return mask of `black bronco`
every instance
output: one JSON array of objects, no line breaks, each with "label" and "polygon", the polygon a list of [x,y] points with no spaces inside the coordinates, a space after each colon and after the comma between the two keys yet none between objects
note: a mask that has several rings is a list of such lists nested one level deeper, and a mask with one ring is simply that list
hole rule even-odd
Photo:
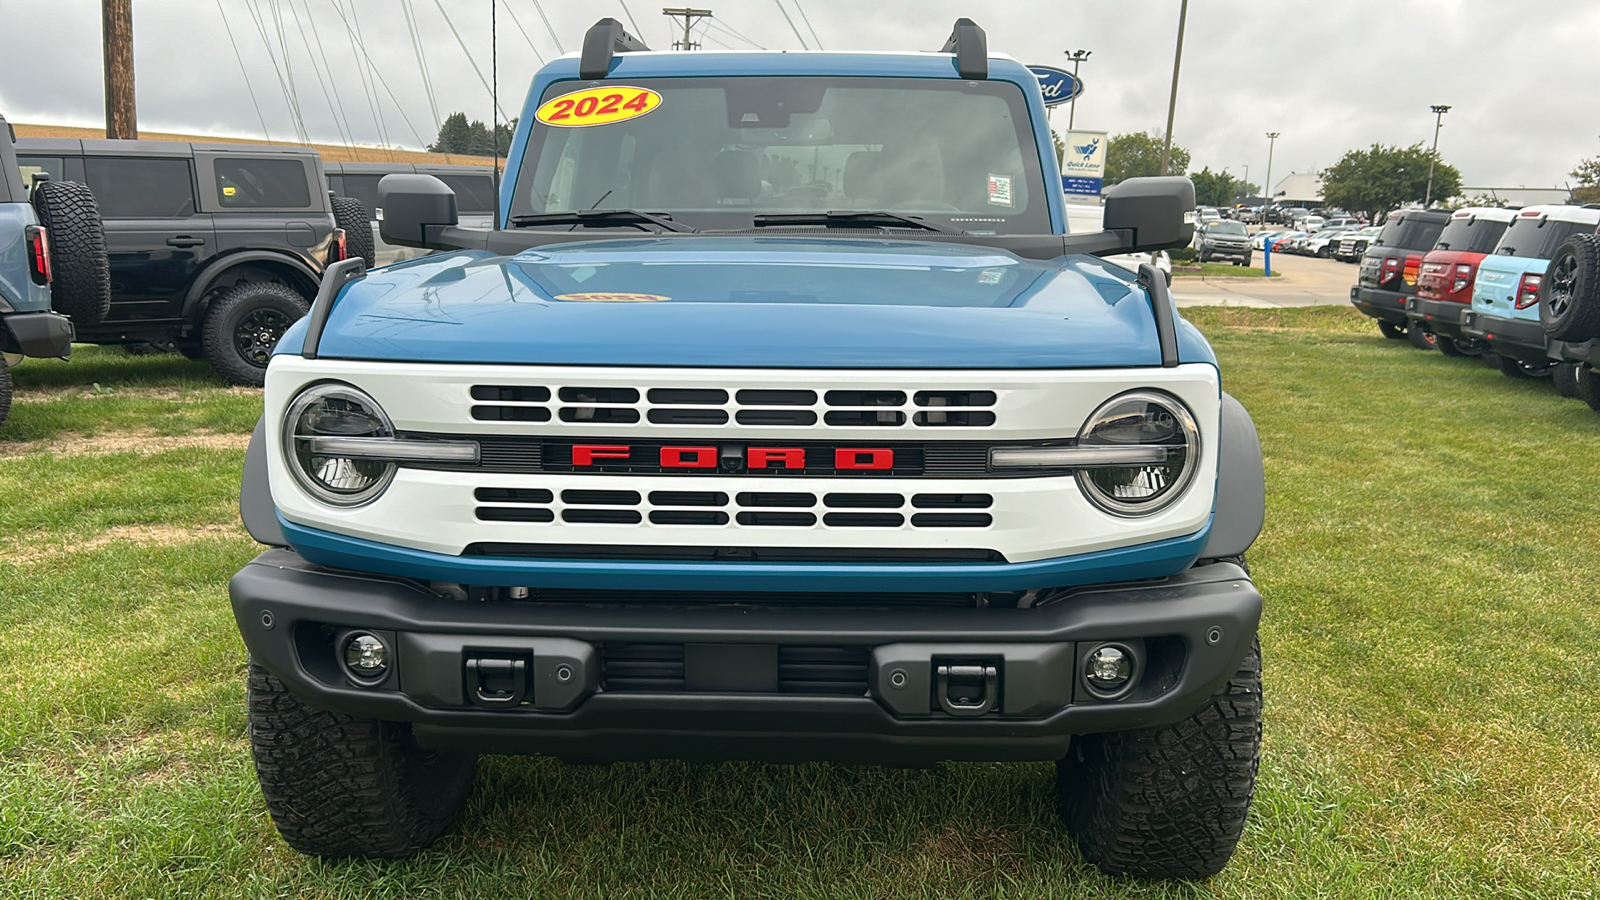
[{"label": "black bronco", "polygon": [[[1427,210],[1404,210],[1391,213],[1379,235],[1371,243],[1361,258],[1357,284],[1350,291],[1351,302],[1361,312],[1376,319],[1381,332],[1388,338],[1400,339],[1408,336],[1406,301],[1415,294],[1423,256],[1434,246],[1450,217],[1450,212]],[[1432,334],[1418,329],[1411,342],[1427,348],[1432,348]]]},{"label": "black bronco", "polygon": [[260,386],[271,351],[285,330],[305,314],[326,266],[345,257],[345,235],[370,229],[368,214],[357,201],[328,196],[319,155],[305,148],[137,140],[25,139],[17,143],[18,160],[25,174],[45,173],[51,181],[83,182],[98,197],[110,259],[111,301],[99,316],[73,312],[78,342],[144,346],[206,359],[233,384]]}]

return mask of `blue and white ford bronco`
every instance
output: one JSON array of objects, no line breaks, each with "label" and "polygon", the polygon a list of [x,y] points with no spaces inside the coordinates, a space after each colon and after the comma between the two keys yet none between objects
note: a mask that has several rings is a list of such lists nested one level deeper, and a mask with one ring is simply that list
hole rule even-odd
[{"label": "blue and white ford bronco", "polygon": [[1070,235],[1040,87],[1024,65],[988,52],[982,29],[963,19],[939,53],[653,53],[606,18],[588,32],[582,51],[547,64],[534,79],[508,162],[495,230],[462,229],[451,190],[430,175],[386,175],[378,189],[384,240],[443,252],[367,272],[358,259],[331,266],[309,315],[286,334],[266,372],[265,412],[247,455],[240,511],[252,535],[270,547],[231,579],[232,604],[249,653],[250,736],[261,785],[277,827],[292,847],[318,855],[406,856],[432,843],[465,802],[478,753],[548,754],[579,762],[662,758],[920,764],[951,760],[1055,761],[1062,815],[1088,858],[1108,872],[1194,878],[1218,872],[1235,849],[1253,792],[1260,741],[1259,597],[1243,560],[1263,521],[1261,451],[1246,411],[1222,390],[1216,358],[1199,332],[1180,317],[1155,267],[1130,272],[1096,256],[1187,246],[1195,198],[1187,178],[1131,179],[1107,193],[1103,232]]}]

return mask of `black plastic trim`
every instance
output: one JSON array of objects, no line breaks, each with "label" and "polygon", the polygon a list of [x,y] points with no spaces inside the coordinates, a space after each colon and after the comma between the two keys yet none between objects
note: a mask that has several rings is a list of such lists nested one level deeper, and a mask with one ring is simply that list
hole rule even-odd
[{"label": "black plastic trim", "polygon": [[67,359],[70,355],[72,342],[75,338],[74,326],[67,317],[51,312],[36,312],[32,313],[12,313],[0,317],[0,350],[11,353],[19,353],[26,357]]},{"label": "black plastic trim", "polygon": [[336,297],[348,283],[365,275],[366,269],[364,258],[357,257],[333,263],[325,272],[307,317],[307,327],[301,355],[306,359],[316,359],[321,338]]},{"label": "black plastic trim", "polygon": [[1170,292],[1164,274],[1152,263],[1141,263],[1138,270],[1138,282],[1149,294],[1157,331],[1162,368],[1176,367],[1179,363],[1175,318]]}]

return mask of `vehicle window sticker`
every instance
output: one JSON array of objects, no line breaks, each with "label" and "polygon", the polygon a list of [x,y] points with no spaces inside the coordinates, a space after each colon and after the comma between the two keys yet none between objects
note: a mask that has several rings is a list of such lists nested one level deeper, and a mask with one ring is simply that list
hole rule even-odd
[{"label": "vehicle window sticker", "polygon": [[994,174],[988,174],[988,204],[1009,207],[1014,205],[1012,189],[1012,177]]},{"label": "vehicle window sticker", "polygon": [[572,92],[556,97],[542,104],[535,113],[536,121],[549,126],[566,128],[583,127],[611,124],[643,116],[660,107],[663,98],[657,92],[645,88],[626,86],[605,86]]}]

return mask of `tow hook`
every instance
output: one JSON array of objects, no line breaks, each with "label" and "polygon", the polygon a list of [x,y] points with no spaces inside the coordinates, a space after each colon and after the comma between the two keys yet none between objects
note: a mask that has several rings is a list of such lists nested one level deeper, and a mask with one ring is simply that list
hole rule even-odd
[{"label": "tow hook", "polygon": [[999,697],[999,676],[997,667],[991,664],[964,664],[952,665],[940,664],[936,670],[936,694],[940,707],[947,713],[954,716],[974,717],[983,715],[997,708]]},{"label": "tow hook", "polygon": [[514,707],[531,700],[527,661],[519,658],[476,657],[467,659],[465,664],[470,700],[475,705],[488,708]]}]

